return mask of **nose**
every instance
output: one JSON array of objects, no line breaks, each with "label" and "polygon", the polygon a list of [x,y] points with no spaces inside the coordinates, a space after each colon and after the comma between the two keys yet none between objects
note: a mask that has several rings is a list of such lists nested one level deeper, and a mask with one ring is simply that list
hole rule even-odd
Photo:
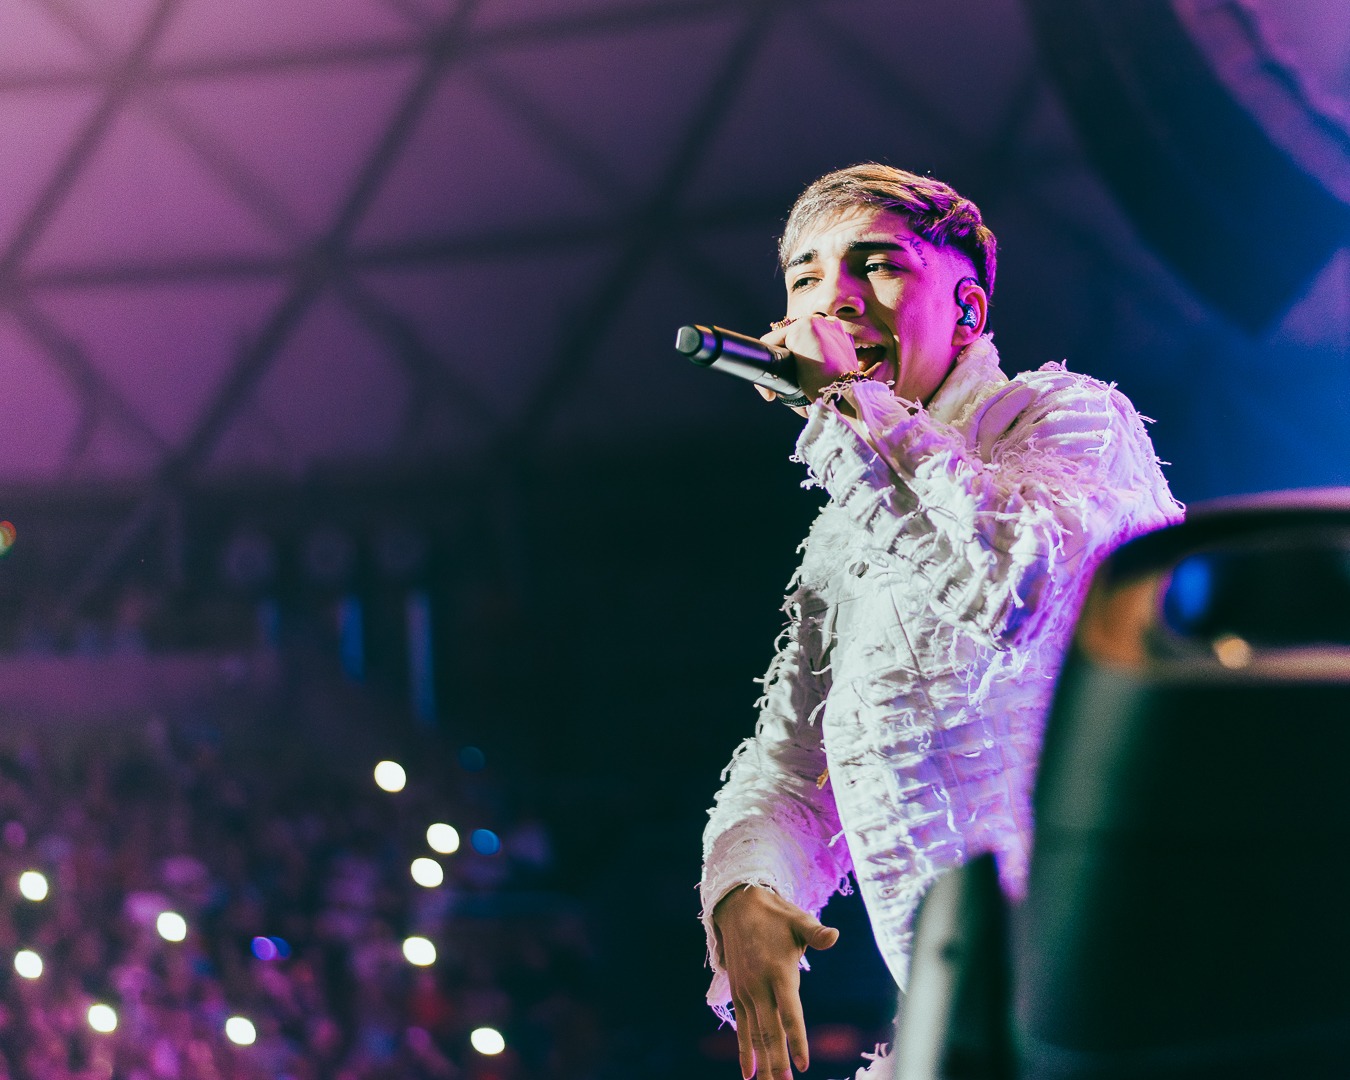
[{"label": "nose", "polygon": [[846,269],[841,268],[833,276],[833,280],[827,282],[828,287],[822,291],[823,310],[817,311],[818,314],[837,317],[859,316],[863,313],[864,305],[861,285]]}]

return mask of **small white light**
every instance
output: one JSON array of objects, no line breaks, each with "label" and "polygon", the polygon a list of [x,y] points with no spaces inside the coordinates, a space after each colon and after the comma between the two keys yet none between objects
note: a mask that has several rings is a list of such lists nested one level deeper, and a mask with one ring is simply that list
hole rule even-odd
[{"label": "small white light", "polygon": [[20,876],[18,884],[20,893],[27,899],[35,902],[44,900],[49,892],[49,886],[46,877],[39,872],[30,870],[23,872]]},{"label": "small white light", "polygon": [[395,793],[402,791],[406,784],[406,773],[403,767],[395,762],[386,760],[378,763],[374,770],[374,778],[377,785],[386,792]]},{"label": "small white light", "polygon": [[244,1017],[233,1016],[226,1020],[225,1032],[230,1041],[241,1046],[253,1045],[257,1038],[255,1025]]},{"label": "small white light", "polygon": [[435,963],[437,955],[434,944],[426,938],[418,936],[410,936],[403,942],[403,953],[408,962],[416,966],[426,967]]},{"label": "small white light", "polygon": [[90,1006],[87,1015],[89,1025],[96,1031],[103,1033],[110,1033],[116,1030],[118,1020],[115,1011],[109,1006],[105,1004],[95,1004]]},{"label": "small white light", "polygon": [[27,949],[17,952],[14,959],[14,970],[22,977],[26,979],[38,979],[43,973],[43,962],[38,954]]},{"label": "small white light", "polygon": [[427,830],[427,841],[432,850],[442,854],[452,854],[460,848],[460,839],[458,831],[449,824],[441,823],[436,823],[429,826]]},{"label": "small white light", "polygon": [[498,1030],[490,1027],[481,1027],[472,1031],[470,1035],[471,1044],[475,1050],[482,1054],[491,1056],[502,1053],[506,1045],[504,1038]]},{"label": "small white light", "polygon": [[416,883],[427,888],[434,888],[440,886],[444,880],[444,870],[436,860],[424,857],[415,859],[411,865],[411,876]]},{"label": "small white light", "polygon": [[178,942],[185,940],[187,933],[187,925],[185,919],[176,912],[166,911],[157,916],[156,927],[161,937],[167,941]]}]

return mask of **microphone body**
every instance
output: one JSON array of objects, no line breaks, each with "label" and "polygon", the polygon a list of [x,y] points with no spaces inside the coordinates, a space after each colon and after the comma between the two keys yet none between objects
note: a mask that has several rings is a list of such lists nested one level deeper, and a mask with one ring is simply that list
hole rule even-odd
[{"label": "microphone body", "polygon": [[697,365],[730,374],[775,392],[785,404],[796,407],[809,404],[809,400],[802,392],[796,381],[797,363],[795,355],[785,348],[770,346],[754,338],[715,326],[688,325],[678,328],[675,349]]}]

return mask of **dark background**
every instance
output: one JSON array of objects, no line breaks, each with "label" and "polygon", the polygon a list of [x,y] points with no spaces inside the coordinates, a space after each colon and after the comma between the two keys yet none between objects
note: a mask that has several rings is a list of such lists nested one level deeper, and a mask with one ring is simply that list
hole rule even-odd
[{"label": "dark background", "polygon": [[[525,1041],[494,1065],[473,1055],[459,1019],[434,1036],[465,1075],[734,1076],[734,1042],[707,1011],[695,888],[703,817],[732,748],[748,733],[799,542],[820,503],[789,458],[798,418],[673,355],[674,328],[692,320],[758,333],[783,310],[773,243],[794,195],[825,170],[873,159],[940,176],[979,202],[1001,243],[991,325],[1010,374],[1054,360],[1118,383],[1146,415],[1181,500],[1345,482],[1350,290],[1345,154],[1350,20],[1335,0],[1256,4],[1238,33],[1228,4],[1183,23],[1168,4],[839,0],[132,0],[15,0],[0,13],[0,511],[18,535],[0,564],[0,690],[10,739],[51,746],[165,716],[176,730],[254,731],[249,771],[344,776],[364,807],[374,759],[399,754],[417,784],[504,832],[531,822],[550,838],[548,858],[469,882],[445,935],[582,926],[526,994],[511,983],[460,1008]],[[804,983],[821,1076],[849,1074],[886,1025],[893,995],[854,899],[830,907],[845,936]],[[409,599],[428,605],[436,707],[419,712],[410,679]],[[543,1021],[524,1007],[551,989],[572,1004]],[[569,1030],[594,1032],[563,1065],[546,1064]],[[252,706],[227,709],[225,685],[248,688]]]}]

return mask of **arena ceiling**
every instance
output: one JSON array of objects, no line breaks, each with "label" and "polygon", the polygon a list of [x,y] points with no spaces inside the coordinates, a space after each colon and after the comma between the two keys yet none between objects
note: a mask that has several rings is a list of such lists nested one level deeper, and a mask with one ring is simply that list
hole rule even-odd
[{"label": "arena ceiling", "polygon": [[[1194,494],[1244,489],[1265,479],[1224,475],[1234,458],[1215,438],[1259,416],[1273,401],[1250,393],[1274,354],[1299,357],[1301,419],[1282,406],[1265,425],[1309,462],[1337,453],[1350,316],[1350,255],[1333,255],[1278,323],[1253,337],[1199,301],[1141,239],[1084,152],[1019,0],[953,6],[904,0],[9,0],[0,9],[0,424],[5,432],[0,481],[42,488],[124,483],[145,490],[145,510],[177,485],[255,477],[288,481],[323,472],[479,467],[582,447],[598,451],[779,427],[741,388],[679,362],[669,348],[677,324],[714,321],[756,332],[780,312],[771,241],[793,194],[825,169],[873,158],[947,178],[982,203],[1004,249],[993,323],[1013,368],[1061,358],[1122,382],[1160,422],[1159,444],[1180,456]],[[1325,2],[1270,6],[1269,31],[1329,97],[1350,98],[1350,19],[1307,19]],[[1254,238],[1279,225],[1266,208],[1252,208]],[[1336,380],[1333,398],[1303,393],[1324,374]]]}]

